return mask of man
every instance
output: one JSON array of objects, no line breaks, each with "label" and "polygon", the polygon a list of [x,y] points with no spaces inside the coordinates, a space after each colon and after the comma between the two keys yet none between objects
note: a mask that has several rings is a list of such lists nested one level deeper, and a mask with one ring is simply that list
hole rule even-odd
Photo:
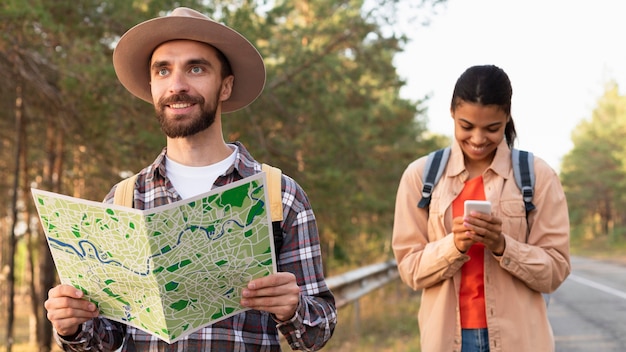
[{"label": "man", "polygon": [[[139,173],[135,186],[134,208],[147,209],[190,197],[260,172],[261,168],[240,142],[228,144],[224,141],[220,114],[238,110],[252,103],[262,91],[265,83],[265,67],[259,52],[240,34],[189,8],[177,8],[170,15],[146,21],[130,29],[120,40],[113,54],[113,63],[120,82],[135,96],[154,104],[158,119],[167,138],[166,146],[156,160]],[[97,308],[83,297],[82,292],[69,285],[60,285],[50,290],[45,306],[56,333],[57,342],[67,351],[112,351],[121,347],[121,351],[279,351],[278,330],[284,335],[293,349],[316,350],[321,348],[332,335],[336,322],[335,300],[326,285],[323,276],[318,233],[314,215],[305,193],[293,179],[282,175],[282,195],[284,218],[282,223],[283,243],[278,254],[278,273],[251,281],[242,292],[241,305],[251,309],[206,327],[171,345],[135,328],[100,317]],[[115,186],[104,201],[112,203]]]}]

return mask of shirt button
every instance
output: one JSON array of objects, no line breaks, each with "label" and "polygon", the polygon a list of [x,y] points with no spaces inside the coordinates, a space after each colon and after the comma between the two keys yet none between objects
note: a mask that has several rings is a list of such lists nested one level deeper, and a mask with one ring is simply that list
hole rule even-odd
[{"label": "shirt button", "polygon": [[510,264],[510,259],[508,258],[504,258],[504,265],[507,266]]}]

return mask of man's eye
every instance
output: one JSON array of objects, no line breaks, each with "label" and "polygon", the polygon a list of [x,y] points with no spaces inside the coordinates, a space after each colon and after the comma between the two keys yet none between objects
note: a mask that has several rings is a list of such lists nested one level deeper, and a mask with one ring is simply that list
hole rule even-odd
[{"label": "man's eye", "polygon": [[168,74],[170,72],[167,69],[163,68],[162,68],[158,70],[158,75],[160,76],[164,76]]},{"label": "man's eye", "polygon": [[196,66],[191,68],[191,72],[195,74],[203,72],[202,68]]}]

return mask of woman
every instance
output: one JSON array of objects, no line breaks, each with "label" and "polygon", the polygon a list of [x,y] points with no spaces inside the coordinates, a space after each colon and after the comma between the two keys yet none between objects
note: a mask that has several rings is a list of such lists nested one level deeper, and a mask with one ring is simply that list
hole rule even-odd
[{"label": "woman", "polygon": [[[418,318],[423,352],[462,351],[514,351],[518,352],[554,351],[554,339],[547,315],[547,306],[541,294],[555,291],[570,273],[569,248],[569,221],[566,200],[557,174],[540,158],[533,158],[536,181],[533,202],[537,208],[526,215],[521,193],[515,182],[511,159],[511,151],[516,135],[511,109],[512,86],[507,75],[501,68],[491,65],[470,67],[457,80],[453,93],[450,110],[454,123],[454,139],[447,167],[433,192],[429,208],[418,208],[423,183],[422,174],[427,157],[420,158],[409,165],[402,176],[397,194],[393,236],[393,248],[402,280],[415,290],[423,290]],[[491,201],[491,214],[474,212],[464,216],[463,203],[470,199]]]}]

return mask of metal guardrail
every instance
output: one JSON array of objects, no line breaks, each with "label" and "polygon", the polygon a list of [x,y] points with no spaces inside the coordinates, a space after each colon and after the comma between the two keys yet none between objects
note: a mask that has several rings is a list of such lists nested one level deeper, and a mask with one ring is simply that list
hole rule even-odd
[{"label": "metal guardrail", "polygon": [[397,269],[397,264],[395,260],[392,260],[382,263],[365,266],[346,273],[328,278],[326,280],[327,285],[335,297],[337,308],[340,308],[356,300],[366,294],[385,285],[391,281],[397,279],[399,276]]}]

